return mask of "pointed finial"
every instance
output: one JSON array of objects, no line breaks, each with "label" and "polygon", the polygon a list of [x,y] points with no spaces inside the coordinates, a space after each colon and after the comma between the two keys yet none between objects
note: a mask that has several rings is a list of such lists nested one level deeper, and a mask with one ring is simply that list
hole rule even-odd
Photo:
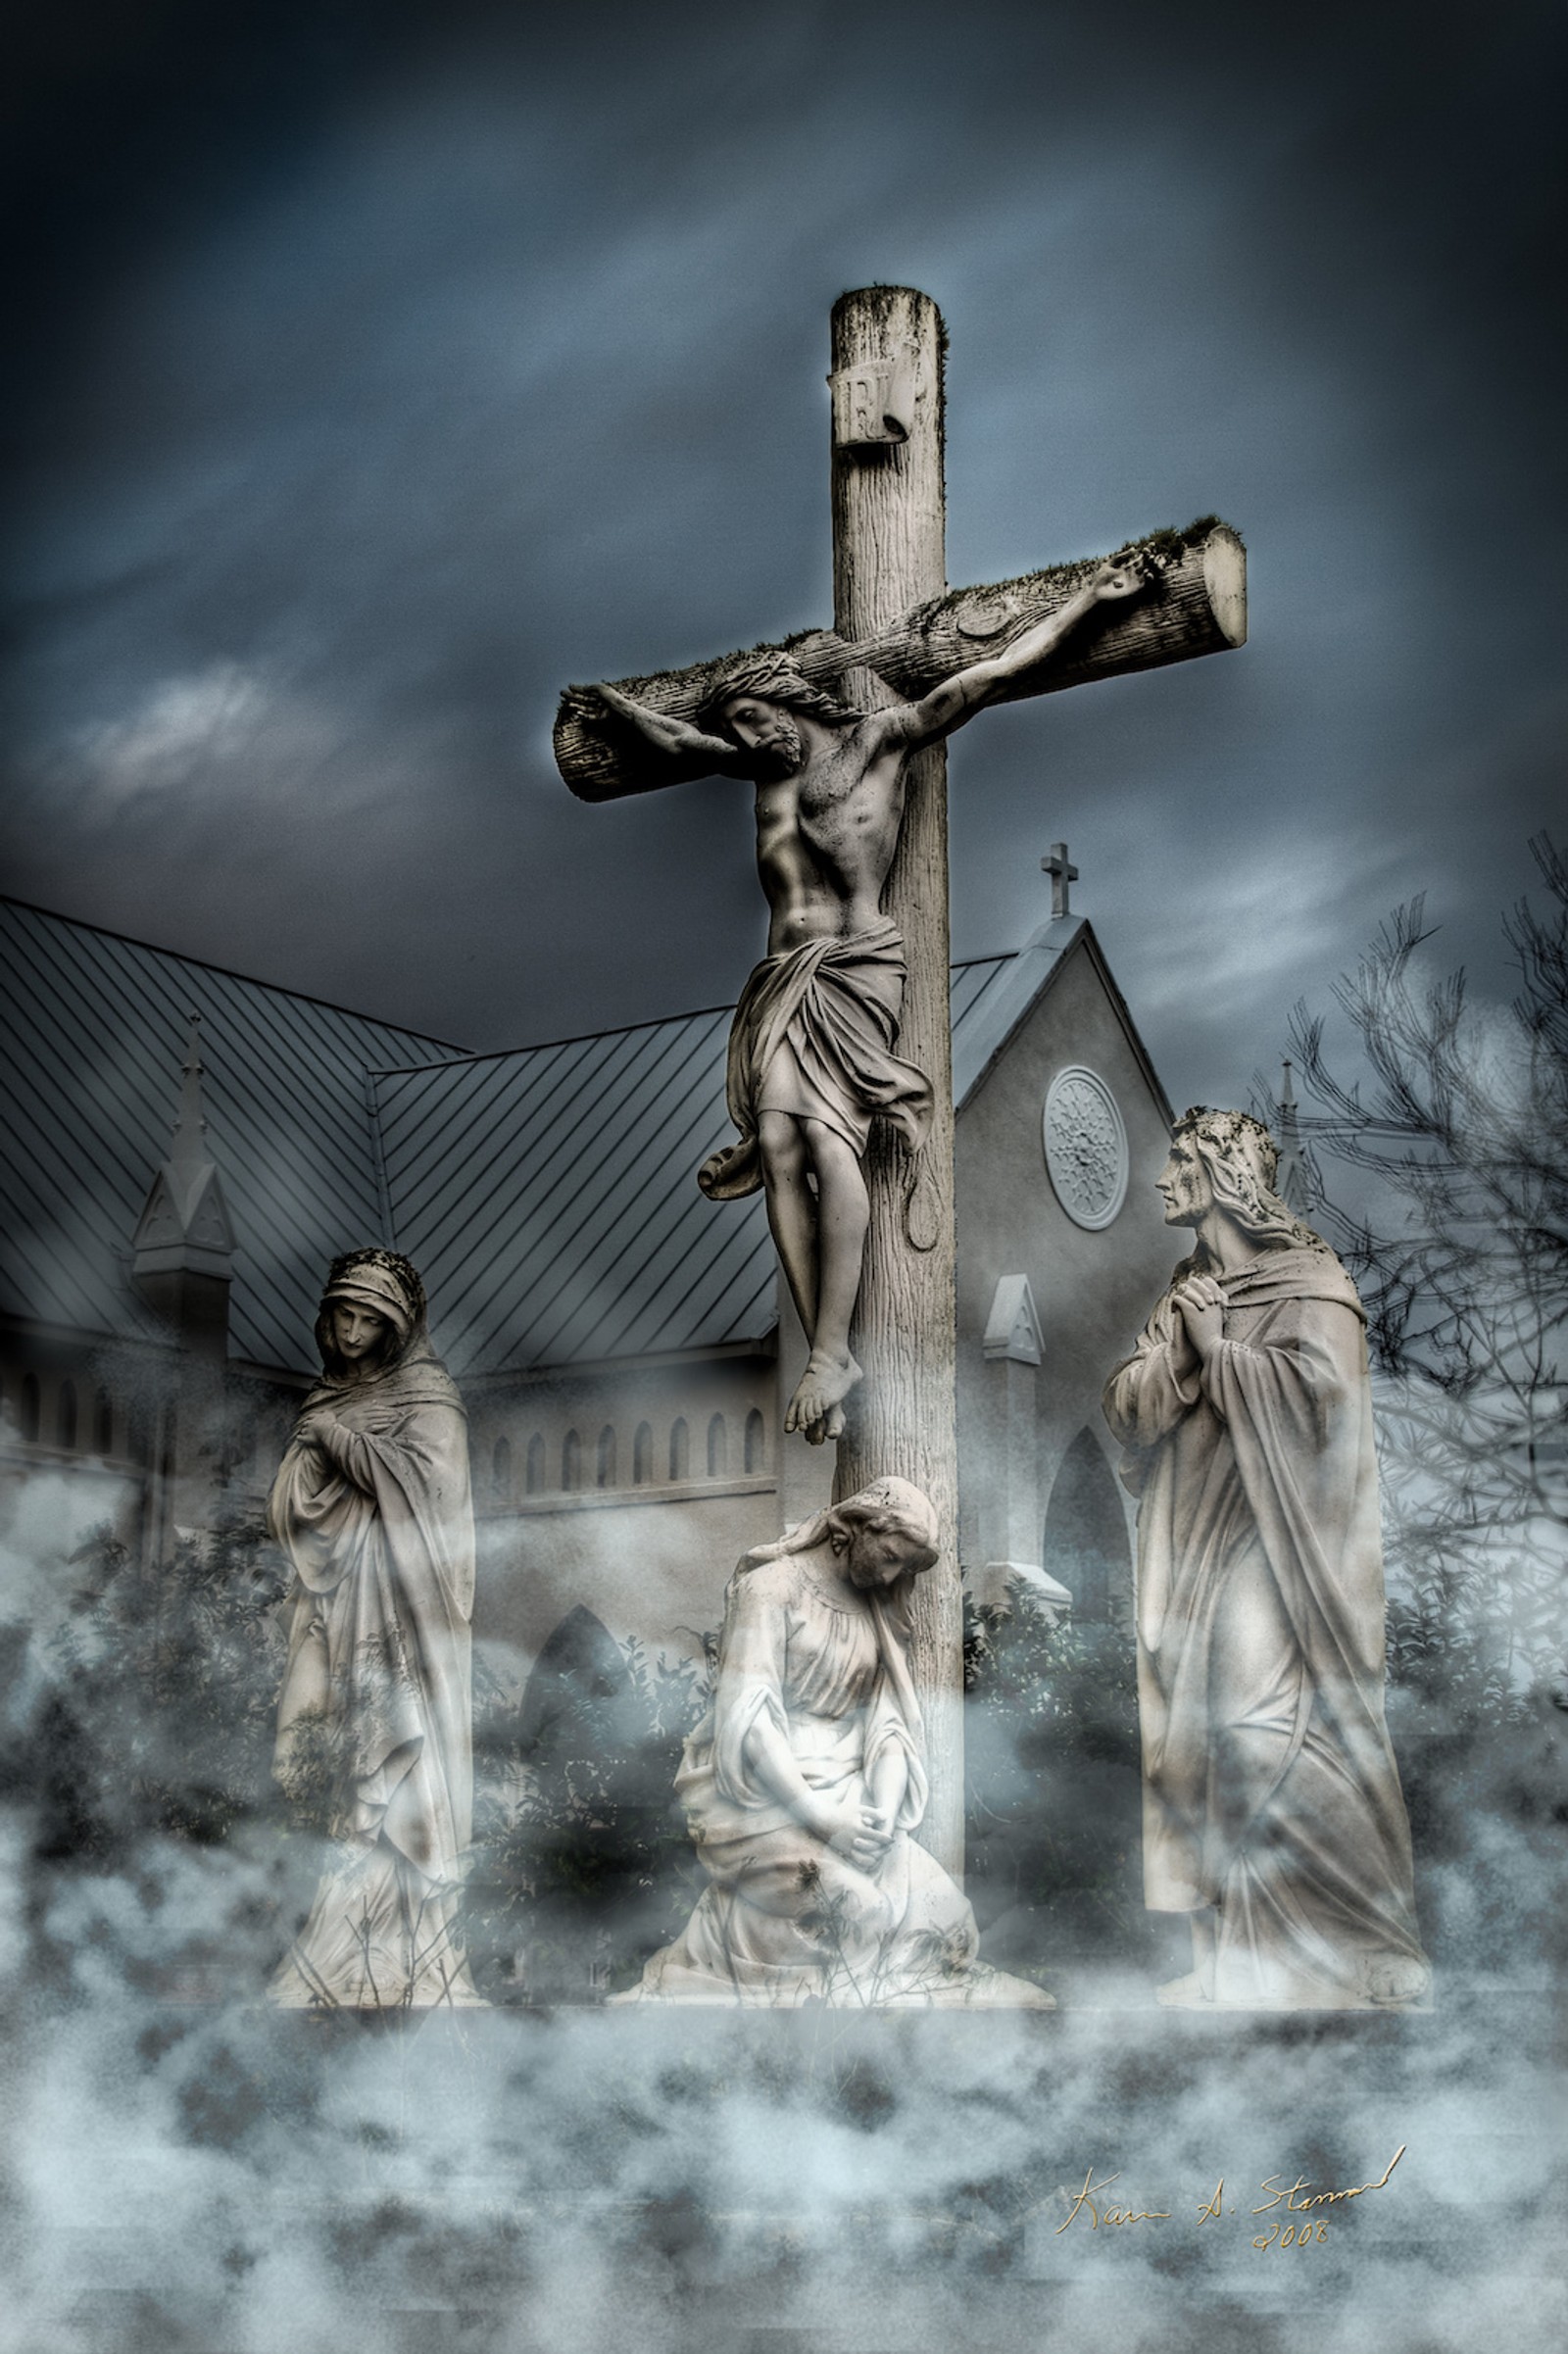
[{"label": "pointed finial", "polygon": [[1064,918],[1070,913],[1069,897],[1069,884],[1079,877],[1079,869],[1068,862],[1067,846],[1063,841],[1052,845],[1051,855],[1041,860],[1042,870],[1053,878],[1053,919]]},{"label": "pointed finial", "polygon": [[205,1112],[202,1092],[203,1063],[201,1057],[200,1015],[193,1010],[189,1015],[190,1029],[183,1064],[180,1108],[173,1135],[171,1159],[178,1164],[207,1158]]},{"label": "pointed finial", "polygon": [[169,1155],[156,1173],[132,1240],[132,1275],[137,1284],[177,1274],[213,1275],[229,1280],[235,1244],[219,1175],[207,1142],[202,1083],[200,1017],[192,1011],[183,1063],[179,1105]]},{"label": "pointed finial", "polygon": [[1276,1107],[1275,1132],[1279,1154],[1274,1188],[1298,1217],[1305,1216],[1310,1206],[1314,1181],[1302,1149],[1298,1126],[1297,1102],[1294,1094],[1292,1061],[1286,1057],[1283,1062],[1282,1089]]}]

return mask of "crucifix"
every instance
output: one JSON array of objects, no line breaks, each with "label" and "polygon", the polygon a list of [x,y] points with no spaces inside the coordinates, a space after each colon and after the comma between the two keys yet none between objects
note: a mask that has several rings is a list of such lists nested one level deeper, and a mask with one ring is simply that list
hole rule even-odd
[{"label": "crucifix", "polygon": [[[983,706],[1221,651],[1245,641],[1245,561],[1239,538],[1216,518],[991,587],[950,591],[945,583],[941,320],[930,298],[906,288],[875,287],[841,296],[832,319],[834,626],[742,655],[564,694],[554,735],[559,767],[573,793],[597,802],[718,772],[756,782],[759,870],[771,910],[769,954],[746,985],[731,1037],[728,1095],[740,1141],[706,1163],[699,1180],[714,1200],[765,1190],[771,1228],[810,1350],[785,1423],[810,1441],[836,1443],[835,1496],[848,1497],[887,1474],[906,1479],[932,1499],[944,1535],[940,1562],[917,1586],[911,1655],[924,1708],[933,1798],[921,1836],[950,1871],[962,1871],[961,1586],[956,1552],[955,1267],[945,738]],[[1072,870],[1059,844],[1045,863],[1063,908]]]}]

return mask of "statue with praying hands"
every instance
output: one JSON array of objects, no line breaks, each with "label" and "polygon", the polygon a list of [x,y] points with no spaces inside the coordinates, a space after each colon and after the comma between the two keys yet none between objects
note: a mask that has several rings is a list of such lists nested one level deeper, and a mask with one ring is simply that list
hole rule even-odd
[{"label": "statue with praying hands", "polygon": [[1125,1450],[1122,1478],[1139,1499],[1137,1639],[1145,1794],[1144,1867],[1147,1907],[1191,1918],[1194,1969],[1159,1989],[1163,2004],[1203,2009],[1377,2009],[1423,2005],[1432,1979],[1417,1928],[1408,1821],[1385,1717],[1385,1601],[1365,1311],[1340,1259],[1277,1194],[1278,1146],[1250,1114],[1194,1106],[1178,1121],[1158,1187],[1168,1225],[1195,1229],[1197,1249],[1178,1265],[1135,1349],[1104,1388],[1104,1414]]},{"label": "statue with praying hands", "polygon": [[1102,564],[1073,596],[997,654],[955,672],[916,700],[858,713],[809,682],[786,653],[746,657],[726,669],[697,724],[648,708],[607,684],[595,690],[602,703],[688,777],[711,772],[755,779],[759,872],[771,913],[766,956],[750,977],[737,1007],[729,1043],[727,1100],[740,1141],[705,1163],[698,1181],[711,1200],[733,1200],[764,1187],[771,1232],[810,1348],[784,1425],[817,1445],[844,1432],[843,1402],[861,1376],[849,1345],[870,1211],[862,1168],[873,1115],[889,1117],[917,1152],[931,1124],[930,1080],[897,1054],[906,973],[904,942],[879,903],[901,834],[908,756],[948,736],[1025,672],[1049,662],[1060,642],[1098,606],[1134,596],[1150,575],[1150,559],[1138,554]]}]

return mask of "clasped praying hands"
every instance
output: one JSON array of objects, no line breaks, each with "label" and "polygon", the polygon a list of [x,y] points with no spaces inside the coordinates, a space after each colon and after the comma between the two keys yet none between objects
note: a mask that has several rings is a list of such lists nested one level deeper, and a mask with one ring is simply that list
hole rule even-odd
[{"label": "clasped praying hands", "polygon": [[1179,1319],[1178,1337],[1186,1342],[1186,1352],[1200,1365],[1205,1365],[1223,1337],[1225,1297],[1222,1287],[1213,1276],[1196,1273],[1186,1278],[1175,1292],[1174,1300]]}]

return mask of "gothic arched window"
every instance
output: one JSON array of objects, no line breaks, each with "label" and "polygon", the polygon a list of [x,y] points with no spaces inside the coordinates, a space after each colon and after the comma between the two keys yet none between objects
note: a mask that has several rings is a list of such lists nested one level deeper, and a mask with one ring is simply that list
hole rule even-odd
[{"label": "gothic arched window", "polygon": [[615,1435],[613,1426],[607,1424],[602,1429],[598,1439],[596,1461],[596,1485],[602,1489],[612,1487],[616,1484]]},{"label": "gothic arched window", "polygon": [[1078,1432],[1065,1453],[1051,1490],[1044,1533],[1043,1566],[1072,1593],[1075,1619],[1090,1623],[1103,1622],[1111,1616],[1114,1599],[1131,1594],[1132,1572],[1126,1519],[1105,1453],[1088,1427]]},{"label": "gothic arched window", "polygon": [[57,1404],[56,1427],[58,1445],[65,1449],[75,1449],[78,1420],[76,1393],[74,1382],[68,1379],[62,1384]]},{"label": "gothic arched window", "polygon": [[671,1429],[669,1447],[669,1478],[673,1481],[687,1480],[690,1472],[690,1450],[688,1426],[684,1418],[677,1418]]},{"label": "gothic arched window", "polygon": [[510,1498],[512,1487],[512,1451],[509,1439],[504,1436],[495,1441],[492,1457],[492,1478],[494,1491],[498,1497],[505,1499]]},{"label": "gothic arched window", "polygon": [[636,1485],[650,1484],[654,1477],[652,1427],[645,1421],[638,1425],[634,1436],[633,1480]]},{"label": "gothic arched window", "polygon": [[542,1435],[536,1433],[530,1439],[527,1450],[525,1466],[525,1494],[532,1495],[540,1493],[545,1489],[545,1443]]},{"label": "gothic arched window", "polygon": [[581,1442],[577,1430],[573,1429],[566,1434],[563,1448],[562,1488],[568,1492],[580,1490],[582,1482]]},{"label": "gothic arched window", "polygon": [[727,1469],[727,1436],[725,1420],[721,1413],[715,1413],[711,1418],[708,1429],[707,1444],[708,1473],[710,1478],[724,1477]]},{"label": "gothic arched window", "polygon": [[760,1473],[764,1468],[765,1433],[763,1417],[759,1409],[754,1408],[747,1414],[744,1436],[744,1468],[747,1474]]}]

